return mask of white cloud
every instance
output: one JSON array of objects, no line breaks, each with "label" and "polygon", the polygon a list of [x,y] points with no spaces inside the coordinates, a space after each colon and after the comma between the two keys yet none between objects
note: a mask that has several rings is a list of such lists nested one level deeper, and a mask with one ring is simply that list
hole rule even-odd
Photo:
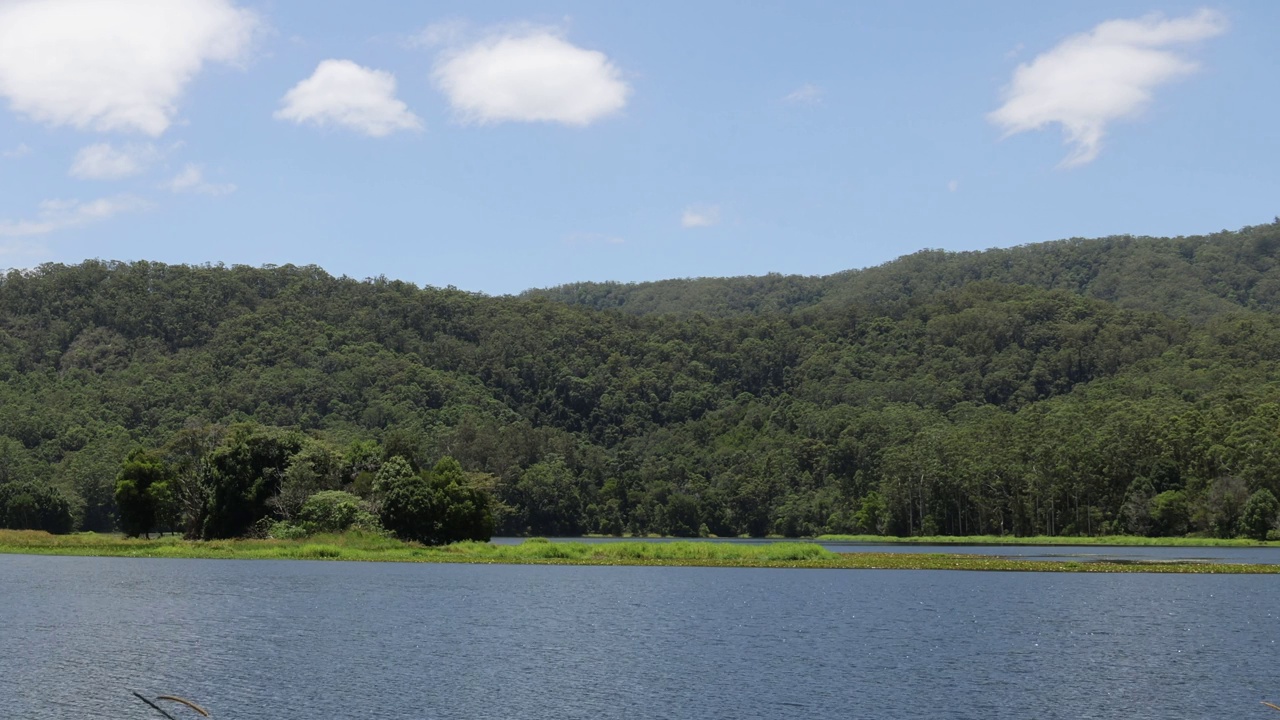
[{"label": "white cloud", "polygon": [[1187,17],[1168,19],[1156,14],[1137,19],[1105,21],[1084,34],[1075,35],[1016,69],[1011,82],[1003,93],[1004,105],[988,115],[989,120],[1004,129],[1006,136],[1038,129],[1055,122],[1062,126],[1065,142],[1073,147],[1061,165],[1065,167],[1084,165],[1097,157],[1108,123],[1139,115],[1150,102],[1154,88],[1196,71],[1197,64],[1167,47],[1206,39],[1225,32],[1227,24],[1222,14],[1205,9]]},{"label": "white cloud", "polygon": [[84,147],[78,153],[69,171],[70,176],[80,179],[108,180],[119,179],[136,175],[144,171],[149,164],[155,160],[159,153],[152,144],[132,144],[117,148],[108,143],[99,143]]},{"label": "white cloud", "polygon": [[783,99],[785,102],[804,105],[816,105],[822,102],[824,91],[821,87],[810,83],[805,83],[798,88],[787,95]]},{"label": "white cloud", "polygon": [[130,196],[118,196],[85,202],[77,200],[47,200],[40,204],[37,220],[0,220],[0,237],[18,237],[44,235],[61,230],[79,227],[108,219],[118,214],[143,210],[150,206],[144,200]]},{"label": "white cloud", "polygon": [[157,137],[169,127],[176,113],[176,104],[188,83],[207,62],[232,63],[242,61],[258,26],[257,16],[225,0],[11,0],[0,3],[0,94],[7,98],[12,110],[42,123],[103,131],[133,131]]},{"label": "white cloud", "polygon": [[321,62],[312,75],[289,90],[282,99],[282,108],[273,115],[278,119],[292,121],[299,124],[310,122],[320,126],[337,125],[374,137],[382,137],[399,130],[419,130],[423,125],[421,119],[411,112],[405,103],[396,98],[396,81],[392,73],[363,67],[349,60],[328,59]]},{"label": "white cloud", "polygon": [[22,143],[11,149],[3,151],[2,156],[6,159],[16,159],[24,157],[32,153],[32,149],[24,143]]},{"label": "white cloud", "polygon": [[947,188],[949,192],[956,192],[959,188],[959,181],[954,179],[948,182]]},{"label": "white cloud", "polygon": [[468,46],[444,52],[435,65],[432,78],[463,122],[484,124],[508,121],[525,122],[554,122],[576,126],[584,126],[620,111],[625,107],[631,88],[623,81],[621,72],[603,52],[580,48],[568,42],[556,30],[543,28],[523,28],[495,33]]},{"label": "white cloud", "polygon": [[447,46],[458,42],[465,34],[467,27],[465,22],[456,19],[438,22],[427,26],[409,39],[409,47],[428,47]]},{"label": "white cloud", "polygon": [[681,225],[685,228],[696,228],[713,226],[719,223],[720,219],[720,208],[717,206],[690,206],[684,210],[681,219]]},{"label": "white cloud", "polygon": [[204,178],[203,170],[199,165],[188,163],[180,172],[162,186],[174,193],[194,193],[215,196],[227,195],[236,191],[237,186],[231,183],[221,184],[208,183]]}]

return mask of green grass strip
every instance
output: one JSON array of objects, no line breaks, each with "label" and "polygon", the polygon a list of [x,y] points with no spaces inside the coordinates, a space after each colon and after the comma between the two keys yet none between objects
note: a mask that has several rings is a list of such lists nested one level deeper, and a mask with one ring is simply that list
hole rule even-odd
[{"label": "green grass strip", "polygon": [[826,534],[814,539],[819,542],[844,542],[886,544],[970,545],[1021,546],[1103,546],[1126,547],[1135,546],[1158,547],[1280,547],[1280,541],[1261,541],[1242,538],[1147,537],[1139,536],[1024,536],[925,536],[897,537],[891,536]]},{"label": "green grass strip", "polygon": [[516,546],[466,542],[436,548],[360,533],[317,536],[302,540],[255,540],[187,541],[172,537],[148,540],[96,534],[51,535],[42,532],[0,530],[0,553],[114,557],[220,559],[271,559],[506,564],[784,568],[957,570],[1120,573],[1278,574],[1280,566],[1216,563],[1149,561],[1122,562],[1042,561],[948,553],[836,553],[810,542],[786,542],[755,545],[683,541],[679,542],[553,543],[534,537]]}]

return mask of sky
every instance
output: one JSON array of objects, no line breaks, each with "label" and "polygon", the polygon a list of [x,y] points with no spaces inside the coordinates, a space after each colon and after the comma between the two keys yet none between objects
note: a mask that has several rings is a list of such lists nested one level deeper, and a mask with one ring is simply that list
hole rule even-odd
[{"label": "sky", "polygon": [[571,282],[784,273],[819,275],[879,264],[924,248],[975,250],[1075,237],[1191,235],[1271,222],[1280,212],[1280,3],[1270,0],[1199,2],[870,2],[785,0],[436,2],[288,0],[0,0],[0,269],[103,260],[320,266],[334,275],[389,278],[498,295]]}]

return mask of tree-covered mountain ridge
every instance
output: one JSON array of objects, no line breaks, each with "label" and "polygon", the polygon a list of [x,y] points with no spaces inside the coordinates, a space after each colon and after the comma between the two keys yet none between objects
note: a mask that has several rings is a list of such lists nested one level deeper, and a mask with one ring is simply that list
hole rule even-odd
[{"label": "tree-covered mountain ridge", "polygon": [[[194,266],[93,261],[8,272],[0,281],[0,526],[118,527],[117,483],[124,467],[139,475],[195,477],[171,502],[213,537],[297,514],[311,496],[345,490],[375,503],[374,476],[393,466],[401,479],[419,472],[445,492],[464,474],[492,495],[498,532],[543,534],[628,533],[744,535],[861,532],[901,534],[1265,534],[1275,525],[1280,478],[1280,321],[1275,313],[1279,223],[1199,238],[1069,241],[980,253],[919,253],[878,268],[814,279],[742,278],[621,287],[621,308],[601,309],[558,290],[498,298],[389,280],[336,278],[315,267]],[[804,282],[826,284],[820,294],[803,295]]]},{"label": "tree-covered mountain ridge", "polygon": [[636,283],[584,282],[526,291],[524,297],[543,297],[567,303],[640,314],[652,313],[697,312],[716,315],[797,311],[804,308],[855,303],[892,307],[944,290],[983,280],[1062,290],[1115,303],[1121,307],[1201,318],[1239,308],[1273,310],[1280,306],[1280,274],[1275,255],[1280,236],[1280,219],[1275,223],[1201,236],[1158,238],[1126,235],[1095,239],[1077,238],[980,251],[952,252],[930,248],[875,267],[820,276],[770,274],[762,276],[680,279]]}]

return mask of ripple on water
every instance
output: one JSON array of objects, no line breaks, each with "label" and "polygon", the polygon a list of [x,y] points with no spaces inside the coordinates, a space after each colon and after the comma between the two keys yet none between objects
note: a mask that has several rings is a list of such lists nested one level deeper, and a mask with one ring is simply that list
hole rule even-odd
[{"label": "ripple on water", "polygon": [[0,556],[0,716],[33,720],[151,717],[127,690],[188,695],[224,719],[467,718],[1089,718],[1246,717],[1264,699],[1280,697],[1273,577],[663,568],[364,564],[332,562],[151,560]]}]

